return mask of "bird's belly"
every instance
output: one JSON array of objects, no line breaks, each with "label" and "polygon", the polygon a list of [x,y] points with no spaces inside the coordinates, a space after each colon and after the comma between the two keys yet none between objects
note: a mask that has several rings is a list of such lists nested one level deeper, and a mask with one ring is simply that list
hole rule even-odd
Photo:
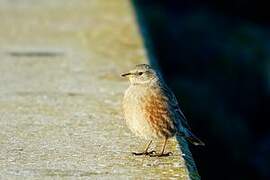
[{"label": "bird's belly", "polygon": [[131,114],[126,117],[126,121],[127,125],[132,132],[136,135],[146,139],[150,139],[157,138],[157,136],[155,132],[151,127],[149,124],[148,120],[141,114],[143,113],[138,113],[137,111],[133,111]]},{"label": "bird's belly", "polygon": [[127,95],[124,99],[123,106],[124,110],[124,114],[128,128],[136,135],[143,138],[148,139],[153,139],[158,138],[157,134],[156,133],[152,127],[151,127],[147,118],[144,114],[143,111],[141,104],[139,103],[142,103],[138,101],[139,98],[135,96],[133,96]]}]

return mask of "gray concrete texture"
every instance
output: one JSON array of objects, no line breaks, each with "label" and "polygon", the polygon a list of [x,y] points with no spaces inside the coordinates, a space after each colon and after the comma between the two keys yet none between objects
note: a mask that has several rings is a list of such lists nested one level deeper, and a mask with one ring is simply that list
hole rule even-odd
[{"label": "gray concrete texture", "polygon": [[[172,140],[166,149],[174,152],[174,156],[163,158],[137,157],[131,155],[132,151],[141,150],[146,142],[135,137],[131,133],[126,127],[121,110],[121,100],[125,89],[129,84],[118,75],[137,64],[147,62],[146,53],[139,33],[130,2],[126,0],[24,0],[18,1],[0,0],[0,20],[1,24],[0,33],[0,145],[0,179],[112,179],[189,179],[189,174],[176,142]],[[160,148],[161,144],[156,142],[157,148]]]}]

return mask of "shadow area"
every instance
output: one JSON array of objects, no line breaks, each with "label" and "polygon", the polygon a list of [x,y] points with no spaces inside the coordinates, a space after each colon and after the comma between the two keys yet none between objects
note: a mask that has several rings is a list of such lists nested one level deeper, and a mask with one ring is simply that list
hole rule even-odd
[{"label": "shadow area", "polygon": [[[171,0],[167,1],[155,0],[137,1],[133,1],[140,27],[151,63],[157,67],[157,61],[165,80],[174,92],[189,122],[194,133],[200,137],[206,144],[205,148],[190,147],[202,179],[270,179],[270,131],[268,122],[270,102],[270,16],[266,3],[260,2],[239,0],[235,1],[181,1]],[[184,154],[189,154],[186,142],[178,139]],[[188,167],[196,171],[195,164]]]},{"label": "shadow area", "polygon": [[185,162],[185,164],[189,172],[189,177],[193,180],[197,180],[201,179],[195,163],[191,152],[189,149],[189,147],[188,143],[183,137],[177,136],[176,135],[176,139],[178,143],[178,147],[179,147],[182,154],[182,158],[184,158]]}]

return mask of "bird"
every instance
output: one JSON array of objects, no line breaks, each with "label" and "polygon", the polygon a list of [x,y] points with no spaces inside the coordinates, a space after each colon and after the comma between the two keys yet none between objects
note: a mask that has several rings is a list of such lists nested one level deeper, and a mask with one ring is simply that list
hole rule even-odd
[{"label": "bird", "polygon": [[[129,79],[130,83],[124,94],[123,103],[123,112],[126,123],[128,127],[136,136],[149,141],[149,142],[143,152],[132,152],[132,154],[137,156],[142,155],[146,155],[158,157],[168,156],[172,154],[171,152],[165,152],[165,148],[168,140],[174,136],[179,135],[187,140],[194,145],[199,145],[203,146],[206,144],[193,134],[190,127],[187,122],[187,119],[181,110],[177,100],[173,92],[168,87],[159,72],[147,64],[137,64],[135,68],[121,75],[121,76]],[[158,139],[164,141],[161,151],[158,153],[155,151],[148,151],[153,141]]]}]

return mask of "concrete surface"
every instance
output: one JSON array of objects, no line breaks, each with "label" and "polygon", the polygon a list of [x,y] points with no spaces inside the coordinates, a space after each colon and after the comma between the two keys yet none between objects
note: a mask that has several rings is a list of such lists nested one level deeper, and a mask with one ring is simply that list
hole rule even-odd
[{"label": "concrete surface", "polygon": [[[183,179],[189,179],[189,174],[175,141],[171,141],[167,149],[173,151],[174,156],[166,158],[133,157],[130,152],[142,149],[146,142],[135,137],[126,128],[121,111],[121,98],[128,83],[120,78],[118,75],[136,64],[148,62],[146,56],[129,1],[123,0],[39,0],[22,0],[18,1],[0,0],[0,20],[1,24],[0,33],[0,144],[0,179],[57,179],[166,179],[170,178]],[[156,143],[159,148],[161,143]]]}]

